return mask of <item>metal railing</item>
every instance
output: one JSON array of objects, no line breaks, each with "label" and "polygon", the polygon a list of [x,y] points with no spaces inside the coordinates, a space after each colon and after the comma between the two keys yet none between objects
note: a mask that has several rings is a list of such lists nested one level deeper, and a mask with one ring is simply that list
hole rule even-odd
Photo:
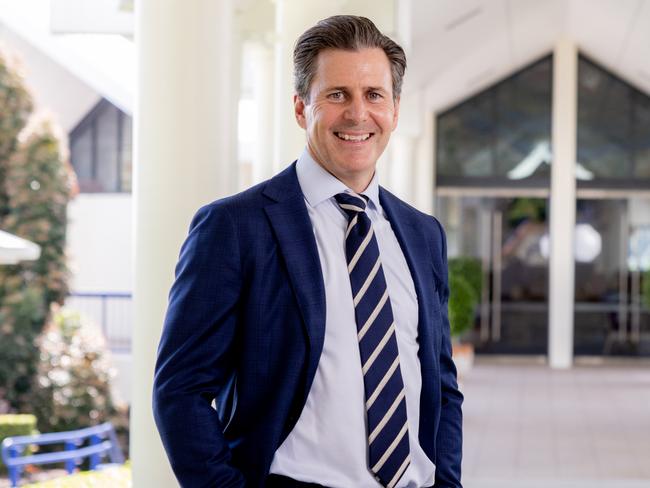
[{"label": "metal railing", "polygon": [[[9,476],[12,487],[17,487],[24,467],[28,465],[52,464],[60,462],[65,462],[67,473],[72,474],[75,468],[83,458],[89,458],[91,470],[97,469],[102,459],[108,456],[111,463],[124,464],[124,458],[113,425],[109,422],[96,426],[72,431],[21,436],[13,436],[5,438],[2,442],[1,456],[8,469]],[[53,452],[32,454],[26,451],[28,447],[54,444],[64,444],[64,449]]]},{"label": "metal railing", "polygon": [[120,292],[103,292],[99,293],[73,292],[66,298],[66,306],[70,307],[100,326],[110,349],[115,352],[131,352],[132,319],[133,315],[132,308],[132,294]]}]

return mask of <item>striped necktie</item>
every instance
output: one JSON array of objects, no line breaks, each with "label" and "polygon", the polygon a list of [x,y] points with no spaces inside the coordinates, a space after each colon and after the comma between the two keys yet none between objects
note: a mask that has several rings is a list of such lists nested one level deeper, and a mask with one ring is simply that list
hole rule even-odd
[{"label": "striped necktie", "polygon": [[368,197],[354,193],[335,194],[336,201],[349,218],[345,236],[345,249],[354,304],[365,392],[368,439],[368,466],[378,482],[387,487],[394,487],[410,463],[406,402],[395,331],[395,324],[379,253],[379,249],[370,220],[365,211]]}]

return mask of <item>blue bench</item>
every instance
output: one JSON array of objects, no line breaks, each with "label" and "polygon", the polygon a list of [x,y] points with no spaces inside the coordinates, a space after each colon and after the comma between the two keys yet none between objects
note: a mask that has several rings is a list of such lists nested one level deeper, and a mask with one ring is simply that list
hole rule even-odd
[{"label": "blue bench", "polygon": [[[64,462],[68,473],[72,473],[77,465],[85,458],[89,458],[90,470],[98,469],[103,458],[107,456],[112,464],[124,464],[124,457],[113,426],[109,421],[97,426],[71,431],[24,436],[7,437],[2,442],[1,452],[3,461],[7,467],[12,488],[17,486],[25,465],[38,465]],[[53,444],[63,444],[63,451],[22,455],[26,448],[35,445],[50,445]]]}]

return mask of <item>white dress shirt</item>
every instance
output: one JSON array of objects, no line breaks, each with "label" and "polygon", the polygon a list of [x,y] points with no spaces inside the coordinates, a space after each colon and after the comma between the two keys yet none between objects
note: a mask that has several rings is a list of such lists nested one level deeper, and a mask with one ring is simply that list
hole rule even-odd
[{"label": "white dress shirt", "polygon": [[[353,301],[345,253],[345,232],[348,220],[333,197],[338,193],[350,191],[344,184],[315,162],[306,148],[297,162],[297,174],[314,231],[324,281],[326,300],[326,326],[322,353],[306,403],[294,428],[276,452],[269,471],[302,481],[316,483],[333,488],[376,488],[381,487],[367,467],[367,441],[364,387]],[[434,484],[435,466],[420,447],[418,439],[420,396],[422,380],[418,355],[418,304],[413,282],[405,258],[394,233],[380,206],[376,173],[364,194],[370,198],[367,211],[377,239],[396,327],[396,333],[407,406],[411,463],[396,487],[420,488]]]}]

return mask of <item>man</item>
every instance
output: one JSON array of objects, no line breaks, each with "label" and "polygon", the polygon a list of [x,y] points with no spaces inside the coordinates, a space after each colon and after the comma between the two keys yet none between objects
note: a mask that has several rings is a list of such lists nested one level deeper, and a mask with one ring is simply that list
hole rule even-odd
[{"label": "man", "polygon": [[400,88],[406,64],[403,50],[364,17],[336,16],[323,20],[300,36],[294,51],[296,121],[307,133],[307,147],[298,161],[275,177],[240,194],[206,205],[194,218],[178,264],[158,356],[154,390],[154,410],[158,428],[176,476],[185,487],[422,487],[460,487],[461,433],[461,402],[451,355],[447,309],[448,290],[444,233],[439,223],[402,202],[377,184],[376,165],[398,121]]}]

